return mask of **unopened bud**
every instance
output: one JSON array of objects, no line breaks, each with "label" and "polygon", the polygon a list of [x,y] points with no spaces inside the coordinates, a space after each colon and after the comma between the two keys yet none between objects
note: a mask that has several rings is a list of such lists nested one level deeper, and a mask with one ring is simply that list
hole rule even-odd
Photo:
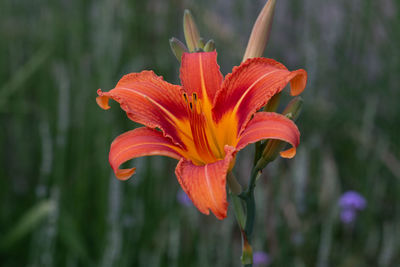
[{"label": "unopened bud", "polygon": [[204,47],[204,51],[207,52],[211,52],[215,50],[215,45],[214,40],[210,39],[205,45]]},{"label": "unopened bud", "polygon": [[199,48],[199,49],[203,50],[205,45],[204,39],[201,37],[200,37],[197,43],[197,44]]},{"label": "unopened bud", "polygon": [[243,62],[249,58],[260,57],[262,56],[268,41],[272,24],[276,0],[269,0],[266,4],[259,15],[253,27],[248,43],[243,59]]},{"label": "unopened bud", "polygon": [[266,167],[267,164],[275,160],[279,154],[280,151],[284,148],[285,144],[285,142],[278,140],[268,140],[260,159],[258,161],[255,167],[257,170],[261,170]]},{"label": "unopened bud", "polygon": [[184,34],[187,46],[189,50],[189,52],[194,52],[199,50],[200,49],[199,44],[200,35],[191,12],[189,10],[185,10],[184,13],[183,26],[184,30]]},{"label": "unopened bud", "polygon": [[283,112],[283,115],[287,116],[290,119],[294,121],[298,118],[300,114],[302,109],[303,101],[302,97],[298,96],[291,100],[286,107]]},{"label": "unopened bud", "polygon": [[182,55],[184,52],[188,52],[187,47],[179,40],[173,37],[169,40],[169,41],[171,49],[173,53],[180,63]]}]

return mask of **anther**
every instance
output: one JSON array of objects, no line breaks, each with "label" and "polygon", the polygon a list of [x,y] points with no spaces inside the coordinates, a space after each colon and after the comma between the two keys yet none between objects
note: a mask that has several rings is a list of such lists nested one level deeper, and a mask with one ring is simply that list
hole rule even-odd
[{"label": "anther", "polygon": [[188,98],[186,93],[183,93],[183,96],[186,103],[188,102]]}]

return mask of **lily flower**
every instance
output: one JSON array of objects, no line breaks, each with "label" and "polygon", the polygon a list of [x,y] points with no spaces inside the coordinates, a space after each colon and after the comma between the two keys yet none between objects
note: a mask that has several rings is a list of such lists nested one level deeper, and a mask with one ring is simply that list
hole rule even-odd
[{"label": "lily flower", "polygon": [[261,58],[248,59],[224,78],[217,63],[217,52],[200,52],[198,53],[183,53],[180,71],[181,86],[168,83],[151,71],[144,71],[123,76],[114,89],[104,93],[100,88],[96,101],[102,109],[110,109],[108,102],[110,98],[118,102],[131,120],[144,125],[119,136],[112,142],[109,155],[109,162],[117,178],[125,180],[134,174],[136,168],[120,169],[120,165],[133,158],[152,155],[162,155],[180,160],[175,171],[179,184],[201,213],[209,214],[210,209],[218,219],[224,219],[227,213],[226,186],[226,174],[233,168],[236,153],[249,144],[265,139],[278,139],[290,144],[291,148],[280,153],[281,157],[288,158],[294,157],[299,141],[300,134],[294,122],[280,114],[269,112],[257,112],[274,95],[278,93],[290,82],[291,94],[298,95],[305,89],[307,75],[305,70],[290,71],[283,65],[271,59]]}]

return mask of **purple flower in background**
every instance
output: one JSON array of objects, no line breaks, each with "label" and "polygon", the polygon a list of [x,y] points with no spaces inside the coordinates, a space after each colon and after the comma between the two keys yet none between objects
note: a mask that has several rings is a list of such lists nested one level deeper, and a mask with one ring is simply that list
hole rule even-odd
[{"label": "purple flower in background", "polygon": [[268,254],[262,251],[255,251],[253,255],[253,263],[255,267],[267,266],[270,262],[271,260]]},{"label": "purple flower in background", "polygon": [[346,191],[341,197],[339,201],[339,204],[341,208],[349,208],[358,210],[362,210],[364,209],[366,205],[366,201],[364,197],[358,193],[354,191]]},{"label": "purple flower in background", "polygon": [[357,211],[356,211],[352,209],[343,209],[340,214],[341,221],[346,224],[348,224],[352,223],[355,219],[357,215]]},{"label": "purple flower in background", "polygon": [[358,193],[354,191],[347,191],[341,196],[339,200],[339,204],[341,211],[340,217],[343,223],[348,224],[352,223],[356,218],[357,216],[358,211],[365,209],[366,205],[366,201],[364,197]]},{"label": "purple flower in background", "polygon": [[188,196],[183,190],[179,190],[176,197],[177,197],[177,201],[181,204],[185,206],[192,206],[193,204],[191,200]]}]

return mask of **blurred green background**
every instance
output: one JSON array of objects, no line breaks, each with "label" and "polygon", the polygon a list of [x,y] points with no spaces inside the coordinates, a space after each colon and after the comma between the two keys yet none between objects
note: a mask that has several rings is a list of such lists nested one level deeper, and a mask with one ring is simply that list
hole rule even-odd
[{"label": "blurred green background", "polygon": [[[176,199],[180,189],[174,174],[175,160],[158,157],[147,157],[133,160],[130,164],[137,167],[137,174],[127,182],[120,182],[114,177],[108,162],[109,145],[116,136],[137,126],[128,119],[115,102],[109,112],[102,111],[95,103],[96,89],[110,90],[125,73],[151,69],[171,83],[179,83],[178,75],[179,65],[169,48],[168,39],[173,36],[183,39],[182,18],[184,8],[192,9],[203,37],[216,40],[219,63],[224,74],[240,63],[253,24],[265,1],[217,0],[196,1],[192,0],[101,0],[95,1],[1,0],[0,8],[0,266],[240,266],[240,235],[231,205],[224,221],[200,213],[192,206],[184,206]],[[305,68],[310,78],[303,96],[305,102],[303,112],[298,122],[302,137],[297,156],[292,160],[278,160],[266,168],[256,187],[257,219],[253,243],[255,250],[269,253],[271,266],[400,266],[400,109],[398,103],[400,99],[400,2],[395,0],[304,0],[278,0],[270,41],[264,55],[284,63],[290,69]],[[352,224],[341,223],[338,199],[346,190],[355,190],[366,198],[367,206]],[[252,147],[240,153],[234,172],[244,183],[250,172]]]}]

